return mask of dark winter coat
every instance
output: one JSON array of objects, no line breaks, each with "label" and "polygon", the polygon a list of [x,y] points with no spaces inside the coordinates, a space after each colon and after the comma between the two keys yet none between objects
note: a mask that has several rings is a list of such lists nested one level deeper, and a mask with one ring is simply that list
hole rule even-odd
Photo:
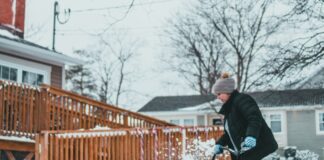
[{"label": "dark winter coat", "polygon": [[[229,130],[233,140],[238,150],[241,148],[241,143],[245,137],[250,136],[256,138],[256,147],[244,153],[240,156],[240,160],[260,160],[264,157],[273,152],[278,148],[278,144],[275,140],[271,130],[267,125],[255,100],[250,96],[246,94],[240,93],[237,91],[233,91],[230,96],[229,100],[224,103],[219,113],[224,115],[225,119],[228,123]],[[225,146],[229,145],[228,146],[233,149],[234,148],[229,137],[227,132],[225,131],[224,135],[215,143]],[[237,159],[236,158],[232,156],[232,160]]]}]

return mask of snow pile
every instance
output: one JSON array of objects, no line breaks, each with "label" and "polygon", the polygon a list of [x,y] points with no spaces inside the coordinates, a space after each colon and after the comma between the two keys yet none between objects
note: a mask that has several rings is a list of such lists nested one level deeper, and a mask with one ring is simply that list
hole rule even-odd
[{"label": "snow pile", "polygon": [[301,159],[302,160],[317,160],[319,159],[319,155],[315,153],[308,150],[297,150],[296,157]]},{"label": "snow pile", "polygon": [[[295,158],[291,157],[288,158],[288,160],[319,160],[319,155],[315,153],[308,150],[297,150],[296,152],[296,156]],[[276,153],[273,153],[268,156],[262,159],[265,160],[286,160],[286,158],[281,156],[280,155]]]},{"label": "snow pile", "polygon": [[200,139],[196,139],[191,143],[193,144],[188,144],[186,148],[186,152],[183,158],[183,160],[189,160],[206,159],[211,159],[209,158],[213,156],[213,149],[215,144],[215,140],[213,139],[212,139],[205,141],[201,141]]}]

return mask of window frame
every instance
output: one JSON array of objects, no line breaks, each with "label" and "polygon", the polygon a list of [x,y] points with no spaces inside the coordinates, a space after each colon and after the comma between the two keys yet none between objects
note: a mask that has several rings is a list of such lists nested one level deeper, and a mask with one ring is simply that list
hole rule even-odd
[{"label": "window frame", "polygon": [[[14,67],[8,66],[0,63],[0,79],[3,80],[15,82],[18,82],[18,69]],[[8,74],[8,79],[5,79],[2,77],[3,67],[7,67],[9,69]],[[11,72],[13,69],[16,70],[16,80],[11,80]]]},{"label": "window frame", "polygon": [[[223,119],[221,118],[212,118],[212,125],[223,125]],[[218,121],[216,120],[220,120],[220,124],[214,124],[214,121]]]},{"label": "window frame", "polygon": [[[269,114],[269,125],[273,133],[277,133],[281,133],[283,129],[282,124],[282,115],[280,114]],[[278,132],[279,131],[274,132],[272,126],[273,128],[272,123],[273,122],[280,122],[280,131]],[[279,116],[279,119],[272,119],[271,116]]]},{"label": "window frame", "polygon": [[[323,114],[324,117],[324,110],[316,110],[315,113],[315,120],[316,128],[315,126],[316,130],[316,135],[324,135],[324,130],[321,131],[320,128],[320,124],[319,117],[320,119],[320,114]],[[324,121],[323,122],[324,124]]]},{"label": "window frame", "polygon": [[[271,129],[272,133],[277,135],[278,134],[284,134],[285,132],[285,119],[284,115],[285,116],[283,112],[263,112],[262,115],[266,122],[269,128]],[[280,115],[280,132],[274,132],[272,128],[271,123],[272,122],[271,117],[273,115]]]},{"label": "window frame", "polygon": [[[17,69],[17,81],[14,82],[18,83],[22,83],[22,72],[25,71],[34,73],[38,74],[43,75],[43,83],[50,84],[50,79],[51,79],[50,75],[51,71],[51,66],[43,65],[45,64],[40,64],[29,61],[23,59],[19,59],[11,57],[4,55],[0,55],[0,64],[1,66],[5,66],[11,68]],[[33,84],[24,83],[25,84],[31,85]],[[42,70],[37,68],[41,68],[44,70]],[[0,79],[4,80],[6,79],[2,79],[0,76]]]}]

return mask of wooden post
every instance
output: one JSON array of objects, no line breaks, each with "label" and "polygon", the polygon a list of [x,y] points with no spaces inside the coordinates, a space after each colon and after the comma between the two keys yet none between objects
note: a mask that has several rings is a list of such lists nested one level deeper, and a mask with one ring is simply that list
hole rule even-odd
[{"label": "wooden post", "polygon": [[40,94],[40,103],[37,103],[38,107],[37,106],[39,121],[38,125],[40,125],[36,128],[38,128],[38,132],[41,132],[43,130],[49,130],[50,117],[49,108],[51,106],[48,106],[48,95],[47,88],[42,86],[41,89]]},{"label": "wooden post", "polygon": [[124,120],[124,126],[128,127],[128,115],[125,111],[123,114],[123,119],[124,117],[123,122]]},{"label": "wooden post", "polygon": [[47,160],[48,158],[48,133],[39,133],[41,134],[37,134],[36,138],[35,149],[35,160]]},{"label": "wooden post", "polygon": [[0,81],[0,130],[4,129],[3,128],[3,122],[4,124],[3,120],[3,116],[4,112],[3,110],[4,98],[4,85],[2,81]]}]

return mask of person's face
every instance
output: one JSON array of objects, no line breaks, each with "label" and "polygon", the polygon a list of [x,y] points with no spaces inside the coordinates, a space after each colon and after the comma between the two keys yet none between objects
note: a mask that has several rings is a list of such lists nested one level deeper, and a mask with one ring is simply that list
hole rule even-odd
[{"label": "person's face", "polygon": [[229,100],[230,94],[226,93],[218,93],[217,96],[217,98],[223,102],[223,103],[227,102],[228,98]]}]

